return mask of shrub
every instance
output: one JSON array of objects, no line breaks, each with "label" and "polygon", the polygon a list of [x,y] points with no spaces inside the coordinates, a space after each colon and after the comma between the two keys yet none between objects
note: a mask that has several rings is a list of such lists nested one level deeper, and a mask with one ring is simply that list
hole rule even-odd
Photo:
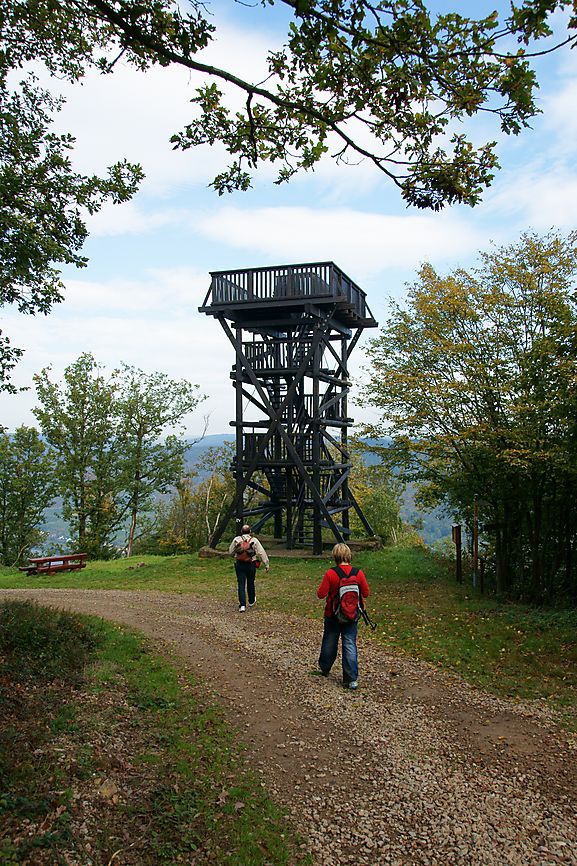
[{"label": "shrub", "polygon": [[101,635],[92,627],[88,627],[80,616],[44,608],[26,601],[6,601],[0,607],[0,654],[2,658],[1,668],[14,680],[23,680],[33,677],[45,682],[59,679],[71,682],[79,682],[82,678],[84,668],[101,642]]}]

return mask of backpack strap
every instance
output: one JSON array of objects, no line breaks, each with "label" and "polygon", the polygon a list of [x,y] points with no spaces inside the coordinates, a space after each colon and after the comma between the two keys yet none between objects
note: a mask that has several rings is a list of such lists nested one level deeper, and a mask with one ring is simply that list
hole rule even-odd
[{"label": "backpack strap", "polygon": [[341,567],[340,565],[336,565],[331,568],[337,575],[341,579],[347,579],[351,577],[356,577],[360,569],[351,566],[351,572],[347,575],[345,571]]}]

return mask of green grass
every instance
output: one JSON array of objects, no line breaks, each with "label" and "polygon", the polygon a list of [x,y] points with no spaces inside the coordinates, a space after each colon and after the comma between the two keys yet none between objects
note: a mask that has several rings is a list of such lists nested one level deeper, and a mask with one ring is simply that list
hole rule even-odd
[{"label": "green grass", "polygon": [[[0,813],[3,829],[0,845],[0,863],[64,864],[71,861],[107,863],[121,850],[123,863],[156,866],[187,862],[241,866],[283,866],[310,861],[300,852],[283,816],[241,761],[240,750],[218,707],[207,702],[190,677],[150,650],[141,636],[97,619],[58,613],[27,604],[7,604],[0,615],[0,679],[3,718],[0,730]],[[28,663],[38,645],[58,656],[64,626],[68,633],[68,646],[90,647],[86,653],[77,652],[62,677],[40,664]],[[118,779],[122,795],[114,801],[101,792],[102,781]],[[37,621],[32,650],[21,638],[32,621]]]},{"label": "green grass", "polygon": [[[394,652],[406,654],[460,674],[472,684],[509,697],[545,700],[565,713],[565,722],[577,729],[577,611],[546,610],[502,603],[481,596],[467,585],[457,585],[444,564],[420,547],[358,553],[354,562],[365,569],[372,591],[367,610],[378,625],[377,632],[364,634]],[[200,559],[196,556],[153,557],[147,555],[136,559],[90,563],[82,572],[37,578],[24,576],[11,570],[0,571],[0,587],[62,587],[189,592],[235,603],[235,583],[232,563],[226,560]],[[257,577],[259,605],[272,610],[321,618],[323,605],[316,597],[316,588],[324,570],[331,564],[329,554],[322,559],[274,558],[268,575],[261,569]]]}]

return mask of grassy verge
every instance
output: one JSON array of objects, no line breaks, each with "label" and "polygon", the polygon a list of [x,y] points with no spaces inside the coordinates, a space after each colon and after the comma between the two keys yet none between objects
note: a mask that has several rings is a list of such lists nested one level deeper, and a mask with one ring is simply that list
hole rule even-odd
[{"label": "grassy verge", "polygon": [[[565,724],[577,730],[577,612],[537,609],[519,605],[501,604],[479,595],[466,585],[458,586],[445,566],[423,549],[417,547],[358,553],[354,563],[364,568],[371,586],[370,613],[379,626],[375,633],[361,632],[394,652],[404,653],[460,674],[473,684],[515,699],[541,699],[565,713]],[[156,557],[145,556],[138,559],[90,563],[83,572],[38,578],[24,577],[12,570],[0,570],[0,587],[66,587],[189,592],[235,603],[235,582],[231,563],[224,560],[202,560],[196,556]],[[323,560],[275,558],[268,576],[259,572],[257,584],[259,606],[291,614],[321,617],[322,605],[314,594],[321,575],[330,564],[328,555]]]},{"label": "grassy verge", "polygon": [[0,842],[1,864],[108,864],[116,861],[143,866],[184,863],[259,866],[305,862],[279,810],[268,800],[258,779],[247,773],[232,735],[217,707],[208,704],[191,680],[149,650],[139,636],[95,619],[51,612],[25,603],[7,603],[0,611],[0,702],[3,717],[0,729],[0,810],[3,832]]}]

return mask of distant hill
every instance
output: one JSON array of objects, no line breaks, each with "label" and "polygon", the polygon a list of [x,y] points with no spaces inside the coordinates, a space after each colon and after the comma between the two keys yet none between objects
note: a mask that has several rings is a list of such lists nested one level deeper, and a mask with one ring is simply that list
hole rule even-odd
[{"label": "distant hill", "polygon": [[235,442],[235,434],[232,430],[229,434],[215,434],[207,435],[201,439],[189,438],[190,445],[185,459],[187,468],[191,468],[201,461],[203,456],[207,449],[216,447],[220,447],[226,442]]},{"label": "distant hill", "polygon": [[[415,490],[413,485],[407,485],[403,494],[401,509],[401,517],[406,523],[416,526],[426,544],[431,544],[439,539],[451,534],[451,518],[440,508],[428,511],[419,510],[415,504]],[[200,464],[207,449],[221,446],[227,441],[233,441],[236,435],[232,432],[206,435],[201,439],[190,438],[191,443],[186,458],[186,469],[190,470]],[[60,503],[56,502],[52,508],[47,510],[42,528],[48,535],[47,546],[52,546],[65,544],[68,533],[67,525],[60,516]],[[370,453],[367,457],[370,463],[377,462],[378,458]]]}]

